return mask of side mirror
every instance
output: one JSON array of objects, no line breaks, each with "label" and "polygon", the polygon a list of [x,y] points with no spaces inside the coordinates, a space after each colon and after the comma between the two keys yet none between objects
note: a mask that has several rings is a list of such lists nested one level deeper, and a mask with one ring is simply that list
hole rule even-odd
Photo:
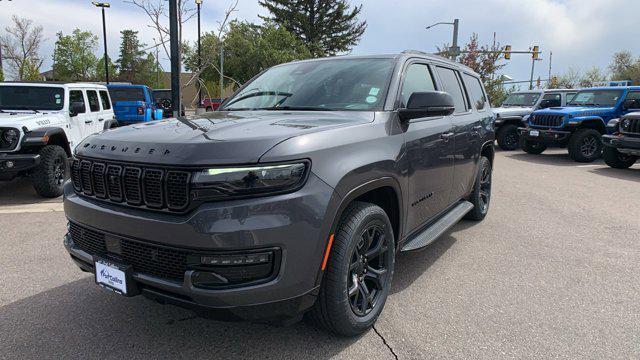
[{"label": "side mirror", "polygon": [[399,116],[402,121],[406,121],[417,118],[421,118],[433,116],[444,116],[451,115],[455,110],[454,100],[447,92],[434,91],[428,92],[415,92],[410,95],[406,108],[398,109]]},{"label": "side mirror", "polygon": [[86,111],[85,106],[83,102],[72,102],[70,108],[70,116],[72,117],[76,116],[80,113],[84,113]]},{"label": "side mirror", "polygon": [[544,109],[550,107],[551,100],[542,100],[538,106],[538,109]]}]

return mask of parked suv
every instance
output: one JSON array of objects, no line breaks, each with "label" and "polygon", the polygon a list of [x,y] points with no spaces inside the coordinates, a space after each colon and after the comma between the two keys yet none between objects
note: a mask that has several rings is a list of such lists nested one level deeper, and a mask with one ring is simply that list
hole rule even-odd
[{"label": "parked suv", "polygon": [[157,106],[155,98],[151,89],[144,85],[116,84],[107,85],[112,99],[114,103],[114,112],[117,120],[123,125],[128,125],[133,123],[146,122],[154,120],[158,120],[163,118],[163,110]]},{"label": "parked suv", "polygon": [[610,120],[607,126],[611,135],[603,135],[603,141],[604,147],[603,158],[607,165],[614,168],[625,169],[631,167],[640,157],[640,112],[634,112],[626,115],[619,119],[614,119]]},{"label": "parked suv", "polygon": [[317,59],[278,65],[260,74],[222,104],[221,110],[137,127],[121,128],[88,138],[78,147],[70,181],[65,188],[65,209],[70,227],[63,243],[81,270],[94,272],[97,284],[129,297],[140,293],[162,301],[243,319],[292,319],[309,310],[312,318],[332,332],[353,336],[371,327],[383,309],[391,285],[396,252],[422,249],[464,217],[481,221],[489,210],[493,156],[493,114],[478,74],[468,68],[439,57],[409,52],[395,55]]},{"label": "parked suv", "polygon": [[580,90],[565,108],[551,108],[535,111],[527,118],[527,128],[521,128],[521,138],[523,150],[531,154],[540,154],[549,146],[567,147],[571,158],[579,162],[591,162],[601,157],[603,145],[601,139],[603,134],[609,133],[613,130],[607,127],[607,123],[614,118],[619,118],[633,109],[640,109],[640,87],[605,87]]},{"label": "parked suv", "polygon": [[536,110],[554,107],[563,107],[570,101],[577,92],[577,90],[561,89],[549,89],[547,90],[535,90],[516,92],[509,95],[501,105],[502,106],[492,109],[496,115],[495,125],[496,133],[496,139],[499,147],[504,150],[516,150],[519,146],[519,141],[518,128],[523,126],[523,118]]},{"label": "parked suv", "polygon": [[76,83],[69,84],[33,83],[19,83],[5,82],[0,84],[0,181],[9,181],[18,176],[30,176],[37,193],[45,197],[56,197],[61,195],[65,177],[68,173],[67,159],[71,158],[72,150],[86,137],[94,133],[117,126],[107,88],[101,85]]},{"label": "parked suv", "polygon": [[[152,91],[155,99],[157,103],[158,108],[162,109],[163,113],[162,118],[173,118],[174,105],[172,99],[172,93],[171,89],[157,89]],[[184,104],[181,104],[180,109],[181,107],[180,116],[185,116],[185,108]]]}]

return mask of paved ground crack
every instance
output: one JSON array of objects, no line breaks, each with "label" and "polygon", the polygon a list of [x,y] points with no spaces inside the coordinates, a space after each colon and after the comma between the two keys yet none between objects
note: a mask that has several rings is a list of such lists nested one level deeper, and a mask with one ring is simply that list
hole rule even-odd
[{"label": "paved ground crack", "polygon": [[381,338],[384,344],[389,350],[396,360],[398,360],[398,356],[393,349],[387,342],[383,335],[378,331],[374,325],[373,328],[373,329],[377,335]]}]

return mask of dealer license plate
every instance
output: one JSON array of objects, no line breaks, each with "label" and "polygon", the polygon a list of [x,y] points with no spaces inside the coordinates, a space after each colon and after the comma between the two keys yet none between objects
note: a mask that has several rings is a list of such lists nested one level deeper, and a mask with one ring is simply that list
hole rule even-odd
[{"label": "dealer license plate", "polygon": [[538,137],[540,133],[539,132],[538,130],[530,130],[529,135],[533,137]]},{"label": "dealer license plate", "polygon": [[95,277],[96,283],[103,287],[123,295],[127,295],[127,281],[125,272],[123,268],[106,260],[95,260]]}]

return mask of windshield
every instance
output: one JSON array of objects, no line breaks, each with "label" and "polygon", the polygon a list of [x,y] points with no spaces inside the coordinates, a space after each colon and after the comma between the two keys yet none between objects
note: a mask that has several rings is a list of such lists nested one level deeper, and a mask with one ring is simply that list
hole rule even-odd
[{"label": "windshield", "polygon": [[64,105],[64,89],[60,87],[28,86],[0,86],[0,109],[7,110],[62,110]]},{"label": "windshield", "polygon": [[381,109],[385,98],[390,76],[394,63],[394,59],[333,59],[287,64],[271,68],[250,83],[226,103],[223,110],[253,110],[258,109],[281,110],[293,109],[298,110],[374,110]]},{"label": "windshield", "polygon": [[619,100],[623,90],[585,90],[577,93],[573,98],[568,105],[571,106],[590,106],[613,107],[617,102]]},{"label": "windshield", "polygon": [[109,92],[113,102],[123,101],[145,101],[144,92],[142,88],[109,88]]},{"label": "windshield", "polygon": [[502,104],[502,106],[523,106],[530,107],[536,104],[536,103],[540,97],[541,93],[512,93],[506,98]]}]

